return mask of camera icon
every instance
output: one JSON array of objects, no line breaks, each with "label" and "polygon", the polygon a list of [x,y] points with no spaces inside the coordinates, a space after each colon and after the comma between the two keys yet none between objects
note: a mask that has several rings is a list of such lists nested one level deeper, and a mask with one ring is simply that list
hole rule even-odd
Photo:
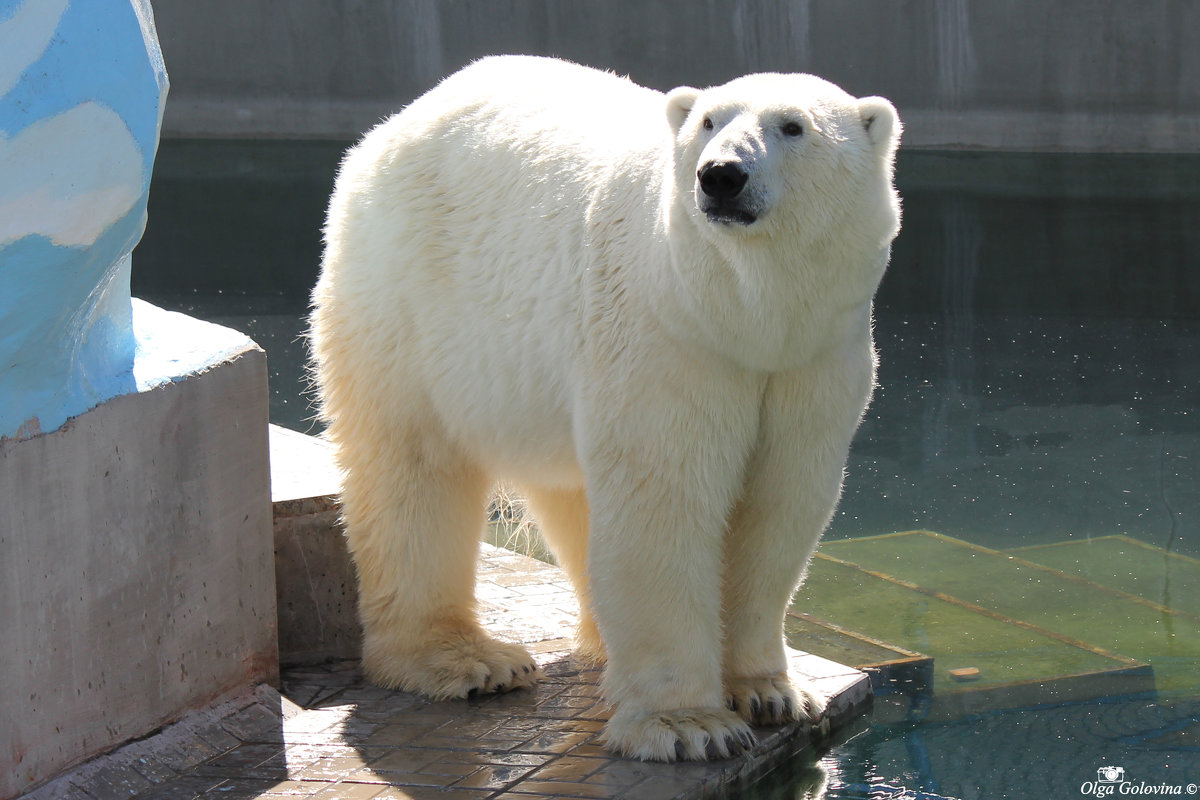
[{"label": "camera icon", "polygon": [[1099,783],[1117,783],[1124,782],[1125,769],[1123,767],[1109,766],[1103,766],[1097,769],[1097,779]]}]

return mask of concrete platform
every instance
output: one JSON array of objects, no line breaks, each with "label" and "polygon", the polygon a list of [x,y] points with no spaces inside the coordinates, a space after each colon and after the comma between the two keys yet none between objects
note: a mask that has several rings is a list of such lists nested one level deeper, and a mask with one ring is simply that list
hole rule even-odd
[{"label": "concrete platform", "polygon": [[568,635],[576,612],[570,588],[558,568],[485,544],[478,577],[483,614],[490,630],[504,638],[530,643],[547,676],[536,688],[464,701],[434,702],[409,694],[381,689],[365,682],[355,660],[284,670],[281,695],[265,685],[234,702],[194,716],[152,737],[94,762],[26,797],[31,800],[140,798],[144,800],[185,800],[198,797],[274,798],[283,796],[353,800],[528,798],[619,798],[652,800],[719,796],[767,773],[850,728],[871,704],[870,682],[865,673],[798,652],[792,654],[792,670],[813,679],[831,699],[828,723],[817,730],[800,724],[758,730],[758,747],[742,757],[706,764],[650,764],[615,757],[599,746],[596,738],[610,710],[599,698],[599,671],[578,669],[568,656]]},{"label": "concrete platform", "polygon": [[353,659],[360,655],[361,630],[357,616],[357,592],[356,575],[339,526],[340,512],[336,497],[340,481],[330,444],[320,439],[271,424],[269,431],[274,541],[280,660],[281,665],[313,664],[333,659]]},{"label": "concrete platform", "polygon": [[81,800],[302,797],[353,800],[528,798],[695,798],[725,795],[850,731],[872,704],[871,683],[866,673],[814,656],[792,651],[792,671],[810,678],[831,698],[827,720],[817,729],[800,724],[757,730],[759,743],[749,754],[715,763],[653,764],[618,758],[599,747],[597,737],[611,710],[599,698],[600,671],[579,669],[569,657],[569,637],[579,611],[565,574],[552,565],[483,543],[477,579],[480,613],[487,628],[502,638],[527,644],[547,675],[537,688],[461,701],[436,702],[366,684],[353,657],[317,663],[318,655],[357,651],[351,586],[335,605],[325,605],[320,619],[304,616],[335,596],[350,564],[336,526],[336,507],[331,498],[297,496],[327,490],[336,477],[323,442],[274,427],[271,431],[281,649],[294,665],[282,671],[282,694],[265,685],[231,703],[196,714],[150,738],[91,763],[28,796],[28,800]]}]

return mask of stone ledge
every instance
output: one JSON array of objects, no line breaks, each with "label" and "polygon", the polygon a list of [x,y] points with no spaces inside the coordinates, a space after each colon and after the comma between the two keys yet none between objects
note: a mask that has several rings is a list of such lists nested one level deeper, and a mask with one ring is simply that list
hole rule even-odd
[{"label": "stone ledge", "polygon": [[148,739],[92,763],[28,796],[28,800],[71,798],[167,800],[205,796],[271,797],[288,796],[374,800],[431,797],[464,800],[553,797],[646,799],[714,797],[729,794],[852,726],[871,704],[870,682],[865,673],[792,650],[792,670],[813,680],[830,698],[828,722],[815,731],[805,723],[757,730],[759,744],[747,755],[718,762],[671,764],[645,763],[616,757],[599,747],[597,736],[610,711],[599,697],[600,670],[581,669],[569,659],[569,634],[577,612],[569,583],[557,568],[505,550],[484,545],[478,576],[482,616],[494,635],[529,644],[547,677],[535,688],[468,700],[439,702],[366,684],[355,660],[284,670],[282,697],[267,686],[216,709],[198,714]]},{"label": "stone ledge", "polygon": [[495,636],[527,645],[547,675],[536,688],[460,701],[436,702],[367,684],[355,659],[336,654],[357,653],[359,632],[354,606],[354,574],[337,524],[336,475],[329,446],[319,439],[272,426],[271,445],[281,650],[294,666],[283,670],[281,695],[266,685],[214,709],[199,712],[149,738],[86,765],[27,796],[27,800],[57,800],[61,798],[173,800],[205,796],[294,797],[389,800],[431,797],[464,800],[553,797],[645,799],[710,797],[731,794],[751,780],[796,763],[800,755],[853,728],[873,702],[867,674],[816,656],[791,650],[791,668],[796,675],[808,677],[830,698],[827,720],[817,731],[804,723],[758,730],[758,746],[740,757],[712,763],[656,764],[618,758],[600,747],[597,737],[610,711],[600,698],[600,670],[578,668],[569,657],[570,637],[579,613],[570,582],[557,567],[498,547],[482,544],[476,586],[482,621]]},{"label": "stone ledge", "polygon": [[334,463],[332,447],[322,439],[273,425],[269,429],[274,540],[280,660],[283,666],[321,663],[330,660],[358,658],[362,631],[358,621],[356,574],[342,535],[336,494],[340,484],[340,474]]}]

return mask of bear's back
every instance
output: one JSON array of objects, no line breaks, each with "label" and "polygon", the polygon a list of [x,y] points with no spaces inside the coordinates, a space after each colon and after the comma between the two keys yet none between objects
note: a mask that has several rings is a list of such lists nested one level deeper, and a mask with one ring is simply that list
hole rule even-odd
[{"label": "bear's back", "polygon": [[[584,335],[586,275],[597,257],[596,226],[606,233],[613,226],[631,249],[622,265],[656,257],[657,192],[674,149],[662,94],[611,74],[552,59],[507,56],[484,59],[455,74],[370,132],[346,157],[330,207],[319,316],[328,327],[360,331],[362,339],[392,339],[378,348],[392,353],[388,362],[371,367],[392,376],[391,386],[420,385],[429,403],[444,412],[450,434],[459,440],[475,442],[482,462],[505,461],[528,481],[576,480],[571,425],[573,363]],[[495,370],[494,364],[514,364],[514,369]]]},{"label": "bear's back", "polygon": [[555,59],[532,56],[495,56],[484,58],[452,75],[401,113],[413,124],[433,126],[435,134],[475,127],[470,133],[471,140],[493,146],[539,147],[551,154],[557,149],[569,153],[576,163],[591,156],[602,162],[623,156],[657,154],[668,148],[672,137],[665,114],[664,95],[614,74]]}]

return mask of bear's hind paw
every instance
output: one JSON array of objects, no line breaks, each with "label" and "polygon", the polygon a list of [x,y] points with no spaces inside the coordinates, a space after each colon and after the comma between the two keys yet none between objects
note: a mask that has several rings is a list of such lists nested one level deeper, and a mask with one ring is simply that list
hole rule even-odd
[{"label": "bear's hind paw", "polygon": [[743,721],[727,709],[677,709],[623,714],[619,708],[606,726],[602,738],[603,744],[609,749],[625,756],[647,761],[713,760],[734,757],[752,748],[756,742],[753,733]]},{"label": "bear's hind paw", "polygon": [[501,642],[482,633],[473,632],[464,636],[438,637],[415,648],[410,644],[402,649],[364,648],[364,659],[368,679],[383,686],[421,694],[436,700],[463,698],[475,693],[499,693],[532,686],[542,677],[541,670],[526,649],[520,645]]}]

